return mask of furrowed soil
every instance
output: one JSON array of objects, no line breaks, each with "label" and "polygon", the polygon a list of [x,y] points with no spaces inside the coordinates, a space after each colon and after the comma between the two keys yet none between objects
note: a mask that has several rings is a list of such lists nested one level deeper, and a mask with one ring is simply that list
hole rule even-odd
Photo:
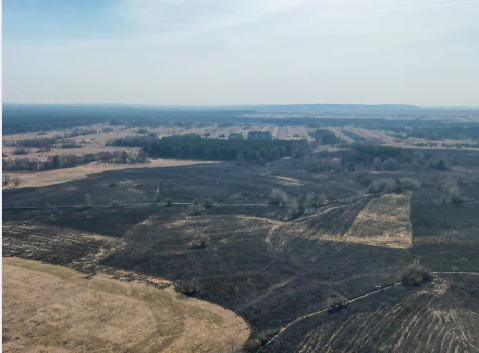
[{"label": "furrowed soil", "polygon": [[[284,159],[265,166],[242,166],[224,162],[159,168],[143,168],[107,171],[69,182],[37,188],[3,190],[3,255],[69,267],[94,280],[108,275],[120,280],[141,281],[157,290],[163,281],[180,293],[184,281],[197,280],[199,284],[191,296],[218,305],[237,314],[249,324],[254,335],[264,333],[266,341],[281,333],[262,350],[273,352],[372,352],[477,351],[479,247],[478,228],[479,183],[458,183],[464,202],[458,205],[440,203],[440,193],[436,187],[421,186],[418,190],[394,194],[368,195],[366,188],[352,181],[354,173],[311,173],[294,167],[296,160]],[[333,195],[330,200],[308,213],[292,218],[290,206],[273,206],[269,204],[271,190],[279,187],[292,197],[313,193]],[[416,287],[397,284],[399,270],[416,261],[438,273],[428,282]],[[327,298],[336,293],[350,301],[348,307],[328,313]],[[208,240],[201,246],[194,246],[198,234],[204,234]],[[394,177],[414,177],[414,170],[394,173]],[[155,201],[159,180],[162,200]],[[378,177],[392,177],[392,173],[377,173]],[[214,203],[204,203],[210,197]]]},{"label": "furrowed soil", "polygon": [[76,352],[83,351],[122,352],[207,352],[227,346],[229,342],[244,342],[249,336],[249,326],[239,317],[233,313],[213,304],[177,294],[166,280],[161,283],[165,288],[161,289],[146,285],[143,281],[120,281],[101,274],[86,279],[84,275],[72,269],[16,258],[3,258],[3,318],[3,352]]}]

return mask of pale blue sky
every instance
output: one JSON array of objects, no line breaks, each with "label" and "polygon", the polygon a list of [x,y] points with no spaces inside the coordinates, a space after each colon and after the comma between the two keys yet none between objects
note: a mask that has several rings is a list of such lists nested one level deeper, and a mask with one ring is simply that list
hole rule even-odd
[{"label": "pale blue sky", "polygon": [[114,1],[110,0],[3,0],[3,101],[22,103],[95,103],[206,104],[380,103],[400,103],[426,106],[479,105],[479,1],[397,0],[258,0],[167,0],[163,1],[143,0]]}]

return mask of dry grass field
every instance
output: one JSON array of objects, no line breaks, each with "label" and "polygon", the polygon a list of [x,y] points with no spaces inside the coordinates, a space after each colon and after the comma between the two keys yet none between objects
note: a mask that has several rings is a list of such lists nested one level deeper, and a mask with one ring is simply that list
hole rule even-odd
[{"label": "dry grass field", "polygon": [[29,187],[41,187],[51,185],[59,184],[71,181],[85,178],[89,175],[106,171],[126,169],[137,168],[150,168],[165,167],[182,166],[203,163],[215,163],[210,161],[177,160],[171,159],[157,159],[149,161],[151,163],[125,164],[118,164],[94,162],[89,164],[75,167],[47,171],[25,172],[21,173],[17,172],[8,172],[4,174],[20,178],[22,181],[20,185],[16,187],[12,184],[3,187],[3,189]]},{"label": "dry grass field", "polygon": [[386,194],[379,197],[362,197],[352,201],[348,204],[332,204],[320,208],[317,213],[287,223],[282,227],[271,232],[266,240],[276,251],[297,253],[302,257],[308,257],[313,261],[317,254],[315,247],[325,241],[353,243],[394,248],[410,248],[412,244],[412,230],[410,224],[410,214],[411,192],[401,194]]},{"label": "dry grass field", "polygon": [[3,258],[3,352],[209,352],[225,347],[231,342],[243,342],[248,338],[250,331],[247,324],[237,315],[216,305],[178,294],[171,287],[160,289],[135,281],[121,281],[110,278],[106,275],[97,275],[89,279],[73,269],[16,258]]}]

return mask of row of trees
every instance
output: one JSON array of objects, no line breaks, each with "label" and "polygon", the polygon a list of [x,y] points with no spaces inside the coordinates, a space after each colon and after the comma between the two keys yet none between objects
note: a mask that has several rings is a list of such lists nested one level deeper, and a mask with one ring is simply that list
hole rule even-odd
[{"label": "row of trees", "polygon": [[138,153],[129,153],[125,151],[116,151],[114,152],[103,152],[80,155],[56,155],[48,157],[47,161],[41,161],[34,159],[25,158],[9,159],[2,159],[2,167],[4,171],[10,171],[29,170],[34,171],[58,169],[75,167],[97,161],[105,163],[141,163],[147,161],[147,155],[143,150]]},{"label": "row of trees", "polygon": [[285,140],[226,140],[216,139],[186,138],[174,136],[170,136],[154,142],[143,149],[147,154],[153,158],[167,158],[190,159],[242,161],[258,163],[276,160],[286,156],[290,156],[302,148],[309,148],[307,141],[303,140],[299,141]]},{"label": "row of trees", "polygon": [[146,136],[137,136],[139,135],[131,136],[125,136],[127,137],[112,140],[107,143],[108,146],[112,146],[133,147],[144,147],[149,145],[158,140],[158,135],[154,133],[152,133]]}]

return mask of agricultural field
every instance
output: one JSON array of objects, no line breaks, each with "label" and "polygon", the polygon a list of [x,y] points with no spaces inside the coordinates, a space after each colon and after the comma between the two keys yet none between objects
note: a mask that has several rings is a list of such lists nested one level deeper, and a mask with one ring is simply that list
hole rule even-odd
[{"label": "agricultural field", "polygon": [[479,285],[477,276],[457,275],[446,279],[439,277],[420,290],[413,288],[395,286],[371,294],[368,299],[352,303],[340,313],[334,314],[324,311],[298,321],[286,330],[275,340],[262,351],[267,352],[359,352],[476,352],[479,348],[479,341],[476,333],[479,328],[479,321],[477,299],[477,289]]},{"label": "agricultural field", "polygon": [[56,352],[98,351],[107,352],[116,352],[120,351],[137,352],[153,351],[158,352],[183,352],[187,351],[208,352],[223,346],[227,349],[229,342],[245,341],[249,335],[249,327],[239,316],[216,305],[179,295],[173,289],[170,282],[163,281],[155,283],[161,290],[145,283],[151,279],[133,280],[112,279],[111,276],[99,275],[90,278],[72,269],[16,258],[3,258],[3,333],[3,352],[37,352],[41,351]]},{"label": "agricultural field", "polygon": [[[156,352],[223,352],[235,345],[240,347],[249,338],[261,345],[260,352],[479,352],[478,338],[479,260],[479,185],[478,154],[473,150],[436,151],[391,149],[362,142],[365,146],[343,144],[348,139],[382,137],[373,130],[368,136],[362,127],[325,127],[344,141],[333,146],[318,143],[287,157],[260,162],[240,160],[225,161],[174,159],[152,159],[144,163],[91,163],[71,168],[9,173],[24,178],[23,184],[3,186],[3,219],[4,351],[70,351],[79,350]],[[220,127],[216,124],[187,127],[147,127],[160,136],[193,133],[213,138],[222,134],[267,131],[279,139],[309,137],[316,127],[257,124]],[[90,135],[103,145],[109,137],[140,135],[127,125]],[[406,282],[404,272],[410,265],[425,272],[417,282]]]}]

